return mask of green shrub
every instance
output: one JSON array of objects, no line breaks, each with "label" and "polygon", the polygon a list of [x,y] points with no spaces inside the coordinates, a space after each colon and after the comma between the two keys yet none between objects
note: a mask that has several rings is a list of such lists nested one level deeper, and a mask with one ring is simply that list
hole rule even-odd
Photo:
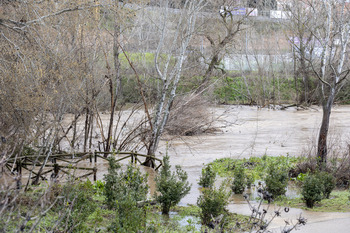
[{"label": "green shrub", "polygon": [[62,194],[63,198],[59,201],[55,211],[64,213],[64,217],[62,223],[59,227],[64,227],[66,232],[82,232],[86,230],[87,226],[84,224],[89,216],[89,215],[93,213],[97,207],[96,202],[92,198],[94,194],[93,184],[88,180],[85,182],[76,183],[70,180],[62,189]]},{"label": "green shrub", "polygon": [[131,164],[128,165],[126,171],[122,171],[118,172],[121,166],[117,163],[113,157],[109,161],[109,166],[108,173],[104,177],[105,181],[104,194],[106,198],[106,202],[107,206],[111,209],[116,207],[116,201],[122,201],[123,197],[130,196],[137,202],[138,201],[145,200],[148,192],[147,175],[142,175],[139,169],[135,167]]},{"label": "green shrub", "polygon": [[252,185],[253,183],[254,185],[254,178],[252,173],[245,172],[247,173],[245,173],[246,175],[246,187],[250,189]]},{"label": "green shrub", "polygon": [[189,193],[191,187],[187,179],[187,173],[182,170],[180,166],[176,166],[176,172],[171,173],[170,169],[171,167],[169,161],[169,157],[167,154],[163,159],[163,165],[161,169],[160,174],[155,178],[156,184],[156,190],[155,199],[161,204],[162,210],[162,214],[168,215],[171,207],[179,203],[182,198]]},{"label": "green shrub", "polygon": [[286,188],[288,184],[288,167],[283,164],[279,164],[275,162],[273,162],[268,165],[267,174],[265,178],[265,182],[267,191],[272,194],[274,198],[279,197],[277,196],[285,195],[286,191]]},{"label": "green shrub", "polygon": [[322,181],[314,174],[310,175],[308,175],[304,180],[303,186],[302,187],[302,191],[301,193],[306,204],[308,208],[313,208],[314,204],[317,202],[322,200],[322,192],[324,191],[324,187]]},{"label": "green shrub", "polygon": [[105,182],[100,180],[97,180],[93,185],[93,189],[95,190],[95,194],[98,195],[102,195],[104,194]]},{"label": "green shrub", "polygon": [[217,100],[221,103],[244,103],[248,101],[247,97],[248,95],[246,87],[244,83],[244,79],[241,77],[225,77],[225,79],[221,79],[216,85],[214,90],[214,94]]},{"label": "green shrub", "polygon": [[104,193],[106,197],[106,203],[109,208],[113,208],[116,212],[116,216],[110,227],[110,231],[117,232],[138,232],[144,228],[146,219],[146,213],[143,208],[137,207],[137,202],[140,201],[145,200],[148,192],[147,175],[142,175],[139,169],[132,164],[128,164],[125,171],[117,171],[120,169],[120,165],[116,163],[113,157],[109,161],[109,165],[108,174],[104,176],[105,182]]},{"label": "green shrub", "polygon": [[210,165],[206,165],[202,170],[202,172],[199,183],[197,183],[203,187],[213,187],[216,178],[216,174],[213,170]]},{"label": "green shrub", "polygon": [[200,217],[202,222],[202,224],[207,225],[212,221],[212,217],[215,218],[222,214],[227,215],[226,205],[228,204],[229,193],[225,191],[225,186],[221,185],[219,189],[212,188],[204,190],[202,195],[198,198],[197,203],[197,204],[201,209]]},{"label": "green shrub", "polygon": [[234,180],[231,187],[233,192],[236,194],[241,194],[244,192],[246,185],[245,170],[244,168],[241,164],[237,164],[234,171]]},{"label": "green shrub", "polygon": [[116,215],[114,220],[109,228],[110,231],[115,232],[121,233],[138,232],[142,231],[146,225],[146,213],[145,209],[137,206],[137,203],[132,195],[127,195],[119,201],[117,201],[116,206]]},{"label": "green shrub", "polygon": [[335,178],[330,174],[326,172],[322,172],[319,174],[319,178],[323,185],[323,191],[322,191],[324,198],[330,199],[329,198],[330,194],[333,190],[335,188],[336,184]]}]

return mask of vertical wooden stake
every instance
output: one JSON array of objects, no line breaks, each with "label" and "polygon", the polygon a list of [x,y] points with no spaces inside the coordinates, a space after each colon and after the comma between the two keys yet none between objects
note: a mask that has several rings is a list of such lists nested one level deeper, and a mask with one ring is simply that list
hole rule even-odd
[{"label": "vertical wooden stake", "polygon": [[54,165],[54,177],[56,178],[58,175],[59,170],[59,166],[56,162]]},{"label": "vertical wooden stake", "polygon": [[97,177],[97,169],[96,165],[93,169],[93,174],[94,172],[93,177],[94,181],[98,180],[97,179],[96,175]]},{"label": "vertical wooden stake", "polygon": [[20,176],[22,173],[22,165],[21,160],[19,160],[18,164],[19,168],[18,166],[19,169],[18,172]]}]

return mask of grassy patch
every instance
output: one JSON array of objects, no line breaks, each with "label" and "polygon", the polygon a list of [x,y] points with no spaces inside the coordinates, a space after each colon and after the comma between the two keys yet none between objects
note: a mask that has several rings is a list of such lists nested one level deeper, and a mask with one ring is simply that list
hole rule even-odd
[{"label": "grassy patch", "polygon": [[282,206],[288,206],[296,208],[299,208],[312,211],[323,212],[350,212],[350,202],[349,197],[350,195],[348,191],[341,191],[337,190],[332,192],[329,199],[324,199],[319,202],[315,204],[314,208],[307,208],[304,202],[301,197],[295,198],[291,198],[285,197],[279,200],[275,200],[275,204]]},{"label": "grassy patch", "polygon": [[200,208],[198,206],[194,205],[190,205],[186,206],[178,206],[174,207],[173,211],[177,212],[179,216],[194,216],[199,217],[200,215]]},{"label": "grassy patch", "polygon": [[275,157],[265,155],[261,157],[251,157],[247,159],[238,159],[226,158],[218,159],[211,163],[212,168],[216,172],[222,177],[232,177],[234,173],[234,170],[237,165],[242,165],[247,171],[247,173],[251,175],[254,180],[261,180],[266,176],[267,170],[270,164],[275,164],[275,163],[286,166],[287,168],[292,169],[296,166],[297,163],[301,161],[301,158],[292,157],[288,156],[281,156]]}]

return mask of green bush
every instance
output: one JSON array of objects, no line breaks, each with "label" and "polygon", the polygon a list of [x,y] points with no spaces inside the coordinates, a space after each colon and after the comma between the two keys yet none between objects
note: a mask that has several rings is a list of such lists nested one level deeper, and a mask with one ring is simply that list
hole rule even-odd
[{"label": "green bush", "polygon": [[116,215],[114,220],[109,228],[109,231],[121,233],[139,232],[145,229],[146,223],[146,213],[145,209],[137,206],[137,203],[132,195],[128,195],[124,197],[119,201],[117,201],[116,206],[117,210],[116,211]]},{"label": "green bush", "polygon": [[253,183],[254,185],[254,178],[252,173],[247,172],[245,173],[246,177],[246,187],[250,189],[252,185]]},{"label": "green bush", "polygon": [[204,190],[202,195],[198,198],[197,203],[197,204],[201,209],[200,217],[203,225],[209,225],[212,220],[212,217],[215,218],[222,214],[227,215],[226,205],[228,204],[229,193],[225,191],[225,186],[221,185],[219,189],[212,188]]},{"label": "green bush", "polygon": [[116,216],[109,229],[110,231],[117,232],[138,232],[144,228],[146,219],[146,213],[144,209],[137,206],[137,202],[140,201],[145,200],[148,192],[147,175],[142,175],[139,169],[132,164],[128,164],[125,171],[117,171],[120,169],[120,165],[116,163],[113,157],[109,161],[109,165],[108,174],[104,176],[105,182],[104,193],[106,197],[106,203],[108,207],[116,210]]},{"label": "green bush", "polygon": [[95,194],[97,195],[101,195],[100,196],[104,194],[105,182],[100,180],[97,180],[93,185],[93,189],[95,190]]},{"label": "green bush", "polygon": [[59,200],[58,204],[55,211],[64,213],[64,217],[59,227],[63,227],[66,232],[81,232],[86,231],[87,227],[84,223],[85,223],[90,214],[94,212],[97,207],[96,202],[92,198],[95,192],[92,183],[88,180],[85,182],[76,183],[70,180],[62,189],[62,194],[63,198]]},{"label": "green bush", "polygon": [[135,167],[131,164],[128,165],[126,171],[122,171],[118,172],[121,166],[117,163],[113,157],[109,161],[109,166],[108,173],[104,177],[105,181],[104,194],[106,198],[106,202],[107,206],[111,209],[116,207],[117,201],[121,201],[125,196],[131,196],[136,202],[138,201],[145,200],[148,192],[147,175],[142,175],[139,169]]},{"label": "green bush", "polygon": [[156,190],[155,199],[161,204],[162,210],[162,214],[168,215],[171,207],[179,203],[182,198],[189,193],[191,187],[187,179],[187,173],[182,170],[180,166],[176,166],[176,172],[171,173],[170,169],[171,167],[169,161],[169,157],[167,154],[163,159],[163,165],[161,169],[160,174],[155,178],[156,184]]},{"label": "green bush", "polygon": [[312,175],[308,175],[304,180],[304,182],[302,187],[302,191],[301,193],[306,204],[308,208],[313,208],[314,204],[317,202],[322,200],[322,192],[324,191],[324,187],[322,182],[317,175],[313,174]]},{"label": "green bush", "polygon": [[275,162],[268,164],[267,174],[265,178],[265,182],[267,191],[272,194],[274,198],[279,197],[277,196],[285,195],[286,191],[286,188],[288,184],[288,167],[283,164],[279,164]]},{"label": "green bush", "polygon": [[241,194],[244,192],[246,185],[245,170],[242,164],[237,164],[234,170],[234,180],[231,187],[233,192],[236,194]]},{"label": "green bush", "polygon": [[248,101],[247,96],[248,95],[246,87],[244,83],[244,79],[241,77],[225,77],[225,79],[220,80],[217,84],[214,90],[214,93],[217,100],[221,103],[244,103]]},{"label": "green bush", "polygon": [[325,198],[329,199],[330,194],[333,190],[335,188],[336,184],[335,178],[330,174],[327,172],[321,172],[319,175],[320,182],[322,182],[323,186],[323,191],[322,191],[324,198]]},{"label": "green bush", "polygon": [[203,187],[213,187],[216,178],[216,174],[215,172],[210,165],[206,165],[202,170],[202,172],[199,183],[197,183]]}]

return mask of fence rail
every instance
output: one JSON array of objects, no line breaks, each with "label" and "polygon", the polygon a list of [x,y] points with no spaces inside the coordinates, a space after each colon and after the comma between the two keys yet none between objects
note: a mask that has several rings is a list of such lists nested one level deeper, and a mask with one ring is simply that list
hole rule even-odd
[{"label": "fence rail", "polygon": [[[22,173],[22,169],[29,171],[34,175],[31,178],[34,184],[38,183],[40,178],[44,180],[47,179],[43,176],[51,172],[51,178],[56,178],[60,171],[68,175],[74,170],[86,171],[86,173],[75,178],[78,179],[85,178],[93,175],[93,180],[96,181],[98,169],[97,168],[98,160],[108,160],[108,157],[112,156],[119,157],[115,162],[119,162],[127,159],[131,159],[131,163],[143,165],[143,163],[140,159],[141,156],[147,159],[151,159],[159,163],[155,168],[156,172],[162,165],[162,160],[154,156],[141,154],[135,151],[127,152],[103,152],[96,151],[92,152],[66,153],[47,155],[28,155],[11,158],[7,161],[6,168],[11,172],[16,171],[20,176]],[[83,161],[87,159],[90,163],[94,163],[94,167],[77,166],[79,162]],[[38,172],[33,169],[38,167],[40,167]]]}]

